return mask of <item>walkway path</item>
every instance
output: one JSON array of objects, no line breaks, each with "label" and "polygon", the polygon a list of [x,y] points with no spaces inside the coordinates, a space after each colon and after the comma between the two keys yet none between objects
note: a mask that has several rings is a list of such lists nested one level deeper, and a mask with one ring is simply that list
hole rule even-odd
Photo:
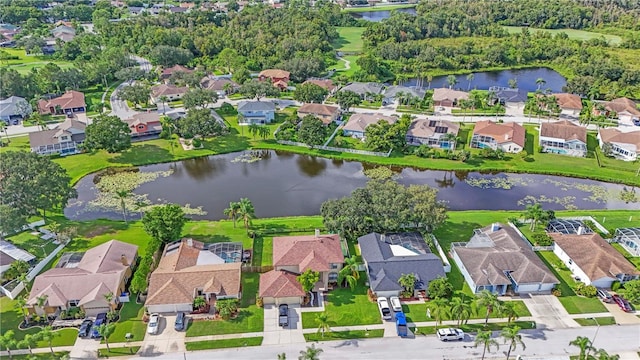
[{"label": "walkway path", "polygon": [[346,71],[350,69],[350,61],[344,58],[340,57],[338,57],[338,60],[345,62],[344,69],[336,70],[339,71]]}]

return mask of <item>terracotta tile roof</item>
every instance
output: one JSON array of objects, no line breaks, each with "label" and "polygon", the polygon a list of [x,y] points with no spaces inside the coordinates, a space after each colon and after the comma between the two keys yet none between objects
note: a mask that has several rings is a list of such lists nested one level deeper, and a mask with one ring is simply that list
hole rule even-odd
[{"label": "terracotta tile roof", "polygon": [[303,85],[305,84],[309,84],[309,83],[317,85],[325,89],[330,92],[334,90],[337,86],[334,84],[332,80],[328,79],[309,79],[304,82]]},{"label": "terracotta tile roof", "polygon": [[333,116],[339,113],[339,109],[338,107],[321,104],[308,103],[302,105],[298,110],[298,114],[304,115],[308,115],[308,114],[312,115],[323,116]]},{"label": "terracotta tile roof", "polygon": [[562,120],[557,122],[549,123],[542,123],[540,130],[540,136],[548,137],[552,138],[563,139],[566,141],[573,140],[578,140],[586,144],[587,140],[587,132],[586,128],[575,124],[567,120]]},{"label": "terracotta tile roof", "polygon": [[559,107],[562,109],[581,110],[583,106],[581,99],[578,95],[566,93],[560,93],[552,95],[556,97]]},{"label": "terracotta tile roof", "polygon": [[[428,138],[432,137],[437,134],[442,135],[446,133],[450,133],[456,135],[458,134],[460,126],[459,124],[443,120],[438,121],[425,119],[418,120],[414,120],[411,124],[408,130],[407,134],[415,137],[424,138]],[[446,129],[445,133],[441,132],[437,133],[435,132],[438,127],[441,131]]]},{"label": "terracotta tile roof", "polygon": [[629,274],[638,275],[640,273],[629,261],[598,234],[594,233],[585,235],[569,234],[549,233],[555,242],[555,246],[560,247],[583,272],[593,281],[606,277],[615,277],[620,274]]},{"label": "terracotta tile roof", "polygon": [[81,92],[73,90],[69,90],[62,95],[58,97],[47,100],[38,100],[38,108],[44,112],[48,112],[51,107],[55,108],[56,106],[60,106],[61,109],[68,109],[75,108],[86,107],[85,99],[85,95]]},{"label": "terracotta tile roof", "polygon": [[276,69],[268,69],[264,70],[259,73],[259,77],[274,78],[287,78],[290,76],[290,72],[284,70]]},{"label": "terracotta tile roof", "polygon": [[449,100],[451,101],[463,99],[469,99],[469,93],[462,91],[455,90],[446,88],[434,88],[433,101],[440,101]]},{"label": "terracotta tile roof", "polygon": [[351,115],[347,123],[342,129],[348,131],[360,132],[364,132],[368,126],[372,124],[377,123],[381,120],[384,120],[393,125],[398,119],[394,116],[387,116],[379,113],[371,114],[358,113]]},{"label": "terracotta tile roof", "polygon": [[640,151],[640,130],[636,131],[626,132],[622,132],[615,128],[601,128],[599,131],[602,141],[606,143],[615,143],[630,144],[635,145],[636,151]]},{"label": "terracotta tile roof", "polygon": [[605,104],[605,108],[610,111],[614,111],[618,113],[625,112],[630,113],[634,115],[640,115],[640,111],[638,108],[636,103],[629,99],[624,97],[622,98],[618,98],[606,103]]},{"label": "terracotta tile roof", "polygon": [[276,268],[280,266],[299,266],[299,271],[302,272],[309,268],[315,271],[327,271],[332,263],[342,263],[344,258],[340,242],[340,236],[336,234],[314,236],[316,235],[301,236],[273,237],[273,264]]},{"label": "terracotta tile roof", "polygon": [[139,124],[160,123],[161,114],[157,112],[142,112],[134,115],[130,118],[125,120],[129,125],[131,127]]},{"label": "terracotta tile roof", "polygon": [[512,122],[500,124],[489,120],[479,121],[475,124],[473,134],[493,137],[498,144],[512,142],[524,148],[525,142],[525,135],[526,133],[524,127],[516,123]]},{"label": "terracotta tile roof", "polygon": [[181,65],[174,65],[173,67],[165,68],[162,69],[162,75],[165,76],[170,76],[175,72],[179,72],[190,73],[194,71]]},{"label": "terracotta tile roof", "polygon": [[190,89],[187,87],[178,87],[174,85],[170,84],[159,84],[161,85],[156,85],[151,88],[151,93],[154,98],[157,98],[164,95],[166,96],[171,95],[185,94]]},{"label": "terracotta tile roof", "polygon": [[304,296],[305,293],[301,285],[297,280],[297,275],[283,270],[273,270],[260,275],[260,282],[258,295],[261,297],[275,297],[273,298],[289,297]]}]

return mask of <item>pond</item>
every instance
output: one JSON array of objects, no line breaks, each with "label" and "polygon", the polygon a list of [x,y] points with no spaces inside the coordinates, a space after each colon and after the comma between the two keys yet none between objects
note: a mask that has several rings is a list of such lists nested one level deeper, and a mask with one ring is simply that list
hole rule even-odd
[{"label": "pond", "polygon": [[[539,68],[531,68],[484,72],[476,72],[472,81],[470,83],[467,79],[468,74],[455,75],[457,83],[454,87],[460,90],[466,91],[474,89],[487,90],[492,86],[509,87],[509,82],[512,78],[516,80],[518,88],[531,92],[535,92],[538,88],[537,79],[543,79],[546,83],[540,86],[541,91],[547,89],[555,93],[563,92],[562,88],[566,85],[566,79],[554,70],[547,68],[541,67]],[[446,75],[434,77],[431,83],[431,88],[449,87]],[[416,86],[418,80],[413,78],[402,84],[406,86]],[[426,80],[423,80],[423,88],[428,86]]]},{"label": "pond", "polygon": [[350,12],[349,14],[358,19],[366,20],[368,21],[377,22],[381,21],[390,17],[392,11],[395,11],[407,13],[414,15],[416,15],[416,8],[401,8],[394,10],[371,11],[355,12]]},{"label": "pond", "polygon": [[[283,152],[265,151],[245,152],[261,159],[254,162],[238,161],[244,153],[237,153],[186,160],[179,162],[144,166],[139,169],[144,172],[171,171],[170,175],[142,185],[135,192],[146,195],[155,203],[189,204],[193,207],[201,206],[208,214],[192,217],[198,219],[224,219],[223,212],[230,202],[246,197],[253,202],[258,217],[275,217],[319,214],[321,204],[328,199],[337,198],[349,195],[354,189],[364,186],[367,181],[363,171],[370,166],[358,162],[335,160]],[[508,210],[523,209],[528,201],[535,199],[542,202],[545,208],[554,209],[576,208],[581,209],[628,209],[637,208],[637,204],[626,204],[617,198],[624,186],[595,181],[543,175],[440,171],[396,167],[397,179],[402,184],[425,184],[439,189],[439,199],[446,201],[451,210]],[[122,219],[119,213],[89,209],[87,204],[96,197],[92,174],[81,179],[77,185],[78,199],[71,201],[65,211],[65,215],[72,219],[85,220],[101,218]]]}]

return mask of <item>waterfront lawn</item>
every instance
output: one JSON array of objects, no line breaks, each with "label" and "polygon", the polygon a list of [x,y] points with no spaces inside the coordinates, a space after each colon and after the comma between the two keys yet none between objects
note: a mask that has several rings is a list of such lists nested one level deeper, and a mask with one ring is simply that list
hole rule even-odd
[{"label": "waterfront lawn", "polygon": [[332,332],[334,331],[324,333],[324,337],[321,333],[310,333],[304,334],[304,339],[308,342],[328,341],[335,340],[358,339],[379,338],[384,336],[384,330],[382,329],[367,330],[369,331],[361,330],[344,331]]},{"label": "waterfront lawn", "polygon": [[[430,309],[433,314],[435,306],[432,302],[427,302],[424,304],[402,304],[403,311],[407,316],[407,322],[414,322],[435,321],[434,317],[428,318],[426,314],[427,309]],[[471,302],[471,315],[470,319],[484,319],[486,315],[486,307],[478,307],[475,302]],[[515,304],[515,308],[519,317],[524,317],[531,316],[531,314],[522,300],[515,300],[513,301],[509,301]],[[493,312],[490,316],[490,318],[504,318],[501,314]],[[441,320],[455,320],[454,316],[450,315]]]},{"label": "waterfront lawn", "polygon": [[596,317],[595,320],[592,318],[574,319],[579,325],[584,326],[588,326],[609,325],[616,325],[616,322],[614,317]]},{"label": "waterfront lawn", "polygon": [[120,310],[120,319],[116,324],[114,332],[109,338],[109,342],[112,343],[125,342],[126,340],[125,335],[128,333],[132,334],[131,341],[140,341],[144,340],[146,325],[142,320],[144,312],[144,304],[138,304],[135,302],[136,294],[130,294],[130,303],[125,303]]},{"label": "waterfront lawn", "polygon": [[238,338],[219,340],[211,340],[190,342],[186,342],[186,351],[193,351],[211,349],[232,348],[237,347],[258,346],[262,345],[263,337],[248,337],[246,338]]},{"label": "waterfront lawn", "polygon": [[98,350],[98,358],[106,358],[124,356],[128,356],[130,357],[137,353],[141,346],[135,346],[129,347],[125,346],[121,347],[115,347],[111,345],[110,347],[110,351],[105,348]]},{"label": "waterfront lawn", "polygon": [[620,244],[616,243],[612,243],[612,246],[619,252],[628,260],[638,269],[640,269],[640,257],[637,257],[633,256],[623,248]]},{"label": "waterfront lawn", "polygon": [[[369,301],[367,294],[368,287],[364,285],[366,280],[366,273],[361,273],[357,286],[353,292],[350,288],[342,288],[338,287],[328,293],[325,305],[325,310],[328,316],[330,326],[341,326],[379,324],[381,323],[381,318],[376,303]],[[317,312],[302,312],[302,324],[303,328],[317,328],[319,324],[316,320]]]},{"label": "waterfront lawn", "polygon": [[339,34],[339,38],[335,40],[332,45],[337,51],[351,53],[358,53],[362,52],[363,46],[363,42],[362,35],[366,27],[335,27]]},{"label": "waterfront lawn", "polygon": [[43,259],[55,249],[58,245],[54,244],[52,240],[44,240],[39,237],[40,233],[37,235],[33,235],[31,230],[25,231],[15,235],[7,238],[10,242],[19,247],[29,252],[33,255],[39,260]]}]

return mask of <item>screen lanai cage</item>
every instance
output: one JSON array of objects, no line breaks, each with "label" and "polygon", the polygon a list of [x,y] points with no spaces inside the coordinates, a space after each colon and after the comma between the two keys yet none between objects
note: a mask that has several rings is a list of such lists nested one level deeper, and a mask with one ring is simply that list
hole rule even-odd
[{"label": "screen lanai cage", "polygon": [[546,231],[551,233],[572,234],[590,234],[594,232],[580,220],[554,219],[547,224]]},{"label": "screen lanai cage", "polygon": [[616,229],[614,236],[612,241],[618,243],[633,256],[640,256],[640,227],[636,227],[634,228],[620,228]]}]

